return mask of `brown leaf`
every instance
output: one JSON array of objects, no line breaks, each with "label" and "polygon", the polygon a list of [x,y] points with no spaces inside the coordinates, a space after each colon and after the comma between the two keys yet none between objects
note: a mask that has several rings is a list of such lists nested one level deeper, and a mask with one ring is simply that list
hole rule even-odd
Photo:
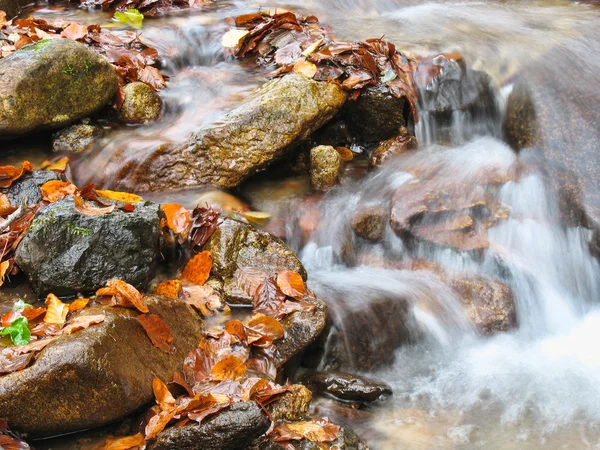
[{"label": "brown leaf", "polygon": [[42,307],[27,307],[20,311],[21,315],[27,319],[30,324],[32,322],[39,317],[47,311],[47,309]]},{"label": "brown leaf", "polygon": [[260,314],[256,314],[248,323],[246,327],[246,331],[248,335],[248,344],[260,347],[270,347],[273,343],[274,340],[281,339],[284,335],[284,330],[281,324],[274,318]]},{"label": "brown leaf", "polygon": [[34,355],[34,353],[17,354],[12,352],[4,352],[4,351],[0,353],[0,374],[4,374],[14,372],[23,369],[28,366],[32,359]]},{"label": "brown leaf", "polygon": [[212,378],[217,381],[231,379],[239,379],[244,377],[246,373],[246,366],[241,359],[233,355],[228,355],[220,360],[212,367],[211,372]]},{"label": "brown leaf", "polygon": [[193,219],[192,228],[190,234],[192,245],[192,249],[197,250],[205,244],[212,235],[215,230],[222,221],[223,220],[219,213],[210,207],[196,207],[192,213],[192,221]]},{"label": "brown leaf", "polygon": [[43,200],[47,201],[52,203],[61,199],[68,195],[74,194],[77,190],[76,186],[69,182],[57,180],[52,180],[43,184],[40,188],[42,195]]},{"label": "brown leaf", "polygon": [[144,441],[144,437],[141,433],[137,433],[139,434],[113,439],[107,439],[103,446],[102,445],[101,450],[127,450],[138,449],[143,445]]},{"label": "brown leaf", "polygon": [[182,293],[182,282],[179,280],[168,280],[159,284],[155,289],[154,293],[158,295],[162,295],[174,299],[178,299]]},{"label": "brown leaf", "polygon": [[191,220],[189,212],[182,206],[178,204],[161,204],[161,209],[165,215],[166,219],[167,225],[175,234],[180,234],[188,230],[191,225]]},{"label": "brown leaf", "polygon": [[24,345],[19,346],[11,347],[12,352],[16,354],[23,354],[35,352],[39,352],[49,344],[59,339],[59,336],[54,336],[36,340]]},{"label": "brown leaf", "polygon": [[329,419],[315,419],[315,420],[295,422],[291,423],[282,423],[274,427],[268,436],[270,440],[277,442],[283,442],[291,440],[299,440],[305,438],[311,442],[322,443],[334,442],[337,439],[340,427],[330,422]]},{"label": "brown leaf", "polygon": [[75,208],[78,212],[84,215],[89,216],[98,216],[111,213],[115,209],[115,205],[110,205],[106,207],[101,208],[94,206],[89,202],[84,202],[79,194],[76,194],[74,198]]},{"label": "brown leaf", "polygon": [[145,428],[144,432],[146,440],[150,440],[163,430],[173,418],[176,414],[176,410],[174,409],[169,411],[162,411],[158,414],[152,417],[148,422]]},{"label": "brown leaf", "polygon": [[163,320],[157,315],[149,313],[150,314],[143,314],[136,317],[137,320],[143,327],[154,346],[166,353],[172,353],[172,347],[173,337],[170,330]]},{"label": "brown leaf", "polygon": [[150,66],[146,66],[138,70],[137,74],[139,81],[143,82],[149,85],[154,89],[159,90],[166,86],[166,80],[157,68]]},{"label": "brown leaf", "polygon": [[207,285],[201,286],[193,285],[191,286],[187,286],[183,288],[184,297],[188,303],[199,311],[204,317],[212,316],[223,306],[220,297],[212,287]]},{"label": "brown leaf", "polygon": [[111,280],[107,282],[108,287],[129,302],[142,313],[150,312],[145,302],[143,297],[139,291],[133,286],[121,280]]},{"label": "brown leaf", "polygon": [[73,40],[78,40],[86,36],[88,32],[87,27],[80,24],[76,22],[72,22],[61,32],[61,36]]},{"label": "brown leaf", "polygon": [[16,206],[12,206],[9,199],[7,195],[3,193],[0,193],[0,216],[7,216],[13,212],[19,207]]},{"label": "brown leaf", "polygon": [[245,327],[240,320],[231,320],[226,323],[224,328],[226,332],[227,332],[236,338],[238,342],[247,343],[248,338]]},{"label": "brown leaf", "polygon": [[48,294],[45,302],[47,306],[46,314],[43,321],[50,324],[65,324],[66,317],[69,312],[69,306],[64,303],[53,294]]},{"label": "brown leaf", "polygon": [[87,329],[91,325],[100,323],[104,321],[106,316],[103,314],[99,314],[95,315],[89,315],[79,316],[74,319],[68,324],[67,324],[63,330],[64,333],[68,335],[76,331]]},{"label": "brown leaf", "polygon": [[305,291],[305,287],[304,282],[302,278],[298,273],[290,271],[283,271],[278,273],[277,280],[277,284],[283,293],[288,296],[296,299],[300,299],[304,297]]},{"label": "brown leaf", "polygon": [[[30,450],[31,448],[26,442],[18,439],[9,435],[1,434],[0,437],[0,449],[7,450]],[[0,11],[0,15],[4,12]]]},{"label": "brown leaf", "polygon": [[212,266],[212,259],[210,251],[202,251],[202,252],[194,256],[187,264],[183,271],[181,278],[197,285],[201,286],[208,280]]},{"label": "brown leaf", "polygon": [[154,378],[153,383],[153,390],[156,402],[160,407],[162,411],[166,411],[170,410],[174,408],[176,403],[175,399],[170,392],[165,384],[158,378]]},{"label": "brown leaf", "polygon": [[252,301],[253,311],[272,316],[277,316],[277,312],[281,307],[285,300],[285,295],[278,287],[273,279],[268,279],[259,285],[253,297],[253,303]]}]

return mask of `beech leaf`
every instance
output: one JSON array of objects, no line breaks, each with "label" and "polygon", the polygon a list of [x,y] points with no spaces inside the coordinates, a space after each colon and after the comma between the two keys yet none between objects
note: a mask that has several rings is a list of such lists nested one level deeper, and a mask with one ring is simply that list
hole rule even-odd
[{"label": "beech leaf", "polygon": [[137,321],[141,324],[154,346],[166,353],[172,353],[172,347],[173,337],[170,330],[163,320],[159,316],[149,313],[147,314],[143,314],[136,317]]},{"label": "beech leaf", "polygon": [[212,266],[212,259],[210,251],[202,251],[202,252],[194,256],[187,264],[183,271],[181,278],[194,284],[201,286],[208,280]]},{"label": "beech leaf", "polygon": [[155,289],[154,293],[158,295],[162,295],[170,298],[177,299],[179,298],[182,291],[182,282],[179,280],[168,280],[159,284]]},{"label": "beech leaf", "polygon": [[95,192],[99,197],[111,200],[113,200],[125,203],[135,203],[143,201],[143,198],[135,194],[130,193],[120,192],[109,190],[97,190],[96,188]]},{"label": "beech leaf", "polygon": [[77,190],[76,186],[69,182],[57,180],[50,180],[42,185],[40,188],[43,200],[50,202],[55,202],[63,198],[68,195],[74,194]]},{"label": "beech leaf", "polygon": [[188,230],[191,225],[191,220],[189,212],[182,206],[178,204],[163,204],[160,209],[164,212],[166,219],[167,225],[175,234],[180,234]]},{"label": "beech leaf", "polygon": [[246,366],[241,359],[233,355],[227,355],[216,363],[211,370],[211,374],[213,379],[218,381],[232,379],[239,379],[244,377],[246,373]]},{"label": "beech leaf", "polygon": [[278,273],[277,280],[277,284],[283,293],[288,296],[296,299],[300,299],[304,297],[305,291],[305,287],[304,282],[300,274],[292,271],[283,271]]},{"label": "beech leaf", "polygon": [[69,306],[64,303],[53,294],[48,294],[45,302],[47,306],[46,314],[43,321],[50,324],[64,324],[68,313],[69,313]]}]

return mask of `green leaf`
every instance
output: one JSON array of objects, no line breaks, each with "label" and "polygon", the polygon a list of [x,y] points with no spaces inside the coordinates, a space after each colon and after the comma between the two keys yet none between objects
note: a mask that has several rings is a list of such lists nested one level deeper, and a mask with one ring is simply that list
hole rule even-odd
[{"label": "green leaf", "polygon": [[13,307],[13,311],[17,312],[22,310],[26,308],[27,307],[31,307],[32,305],[28,303],[21,299],[19,299],[14,303]]},{"label": "green leaf", "polygon": [[124,25],[129,26],[136,29],[142,29],[142,23],[144,18],[143,14],[136,9],[129,9],[125,12],[116,12],[112,19]]},{"label": "green leaf", "polygon": [[0,336],[10,335],[11,341],[16,345],[24,345],[30,343],[31,334],[28,328],[28,322],[25,317],[21,317],[16,319],[12,322],[10,326],[6,327],[0,331]]}]

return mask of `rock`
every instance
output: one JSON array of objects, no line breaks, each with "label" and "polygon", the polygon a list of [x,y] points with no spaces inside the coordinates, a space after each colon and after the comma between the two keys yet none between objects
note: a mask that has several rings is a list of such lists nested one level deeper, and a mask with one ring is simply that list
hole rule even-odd
[{"label": "rock", "polygon": [[47,39],[25,47],[0,60],[0,136],[20,135],[37,130],[60,128],[70,124],[99,110],[111,101],[117,89],[117,74],[107,61],[81,44],[69,39]]},{"label": "rock", "polygon": [[79,292],[90,292],[104,286],[109,279],[117,278],[143,289],[153,276],[159,254],[159,224],[158,205],[149,203],[137,203],[134,212],[126,212],[116,209],[109,214],[94,216],[84,215],[75,210],[72,198],[67,198],[46,206],[36,217],[32,223],[28,233],[17,248],[16,255],[17,265],[28,274],[33,290],[41,297],[50,292],[59,295],[67,295]]},{"label": "rock", "polygon": [[343,119],[340,118],[334,119],[328,123],[315,133],[314,141],[321,145],[342,146],[347,146],[353,141],[353,137],[347,124]]},{"label": "rock", "polygon": [[232,303],[238,303],[251,304],[252,300],[238,285],[237,275],[245,269],[255,269],[275,277],[281,271],[288,270],[298,272],[305,280],[307,275],[302,263],[286,245],[281,240],[251,226],[231,219],[226,219],[219,226],[202,249],[211,251],[213,264],[211,273],[213,277],[223,283],[223,294],[226,301]]},{"label": "rock", "polygon": [[52,148],[54,152],[66,152],[76,154],[84,153],[93,142],[104,134],[104,129],[98,125],[84,124],[76,124],[59,131],[53,135]]},{"label": "rock", "polygon": [[0,0],[0,10],[5,11],[6,13],[6,18],[9,20],[16,16],[20,12],[21,8],[27,4],[27,2],[22,0]]},{"label": "rock", "polygon": [[4,188],[0,189],[0,193],[6,194],[10,201],[11,205],[20,205],[24,198],[27,198],[27,205],[35,204],[41,201],[42,197],[40,187],[47,182],[53,180],[65,180],[64,175],[53,171],[43,170],[34,170],[33,172],[25,174],[17,180],[8,188]]},{"label": "rock", "polygon": [[327,309],[325,303],[321,300],[315,298],[312,302],[315,306],[314,311],[298,311],[280,321],[285,331],[284,337],[274,342],[277,351],[274,360],[276,367],[280,367],[316,340],[321,334],[326,327]]},{"label": "rock", "polygon": [[310,150],[310,166],[311,186],[318,191],[327,191],[339,183],[341,178],[342,168],[342,161],[340,155],[334,147],[330,146],[318,146]]},{"label": "rock", "polygon": [[376,142],[388,139],[397,134],[399,129],[407,124],[408,113],[409,109],[404,98],[394,97],[385,86],[381,85],[365,87],[356,101],[348,101],[343,110],[343,115],[351,131],[359,141]]},{"label": "rock", "polygon": [[202,327],[197,315],[186,302],[158,296],[146,296],[146,302],[151,312],[160,316],[170,329],[173,335],[174,353],[167,354],[154,347],[143,329],[135,318],[139,313],[130,309],[101,306],[94,306],[83,310],[81,314],[90,315],[102,313],[106,315],[105,321],[70,335],[64,335],[41,351],[32,365],[20,371],[0,376],[0,410],[4,419],[10,421],[12,428],[36,437],[65,433],[102,426],[123,418],[153,400],[152,382],[155,376],[167,382],[172,379],[173,373],[181,367],[187,354],[196,347],[202,336]]},{"label": "rock", "polygon": [[468,318],[480,333],[487,334],[506,331],[515,327],[517,323],[516,309],[512,290],[505,284],[498,282],[481,278],[452,278],[449,283],[452,288],[457,292],[465,305]]},{"label": "rock", "polygon": [[305,386],[298,384],[290,386],[289,391],[276,401],[268,405],[266,408],[274,422],[281,420],[292,421],[308,420],[310,405],[312,398],[312,393]]},{"label": "rock", "polygon": [[[336,440],[329,444],[331,449],[342,450],[369,450],[369,448],[356,434],[352,429],[346,426],[341,427]],[[249,448],[249,450],[283,450],[289,448],[265,439],[259,439],[252,444]],[[290,441],[290,445],[296,450],[319,450],[322,448],[316,443],[303,438],[302,440]]]},{"label": "rock", "polygon": [[127,124],[142,124],[157,121],[161,115],[162,101],[158,93],[148,85],[142,82],[134,82],[126,85],[122,88],[124,100],[117,114],[118,119]]},{"label": "rock", "polygon": [[213,416],[204,419],[201,424],[195,423],[189,424],[182,427],[171,427],[159,433],[157,437],[148,442],[147,450],[246,450],[253,441],[257,439],[269,429],[271,422],[258,404],[252,401],[250,402],[236,403],[229,408]]},{"label": "rock", "polygon": [[293,150],[294,146],[308,137],[331,119],[346,101],[347,93],[340,87],[332,83],[318,82],[297,74],[290,74],[266,83],[240,105],[228,113],[219,124],[201,130],[191,135],[186,143],[175,145],[162,145],[148,154],[143,165],[124,164],[117,154],[103,171],[106,183],[116,179],[122,188],[131,187],[138,191],[152,191],[204,185],[213,185],[221,187],[234,187],[250,176],[264,169]]},{"label": "rock", "polygon": [[364,239],[375,242],[380,240],[383,236],[389,216],[389,214],[384,207],[369,207],[364,209],[360,209],[353,214],[351,221],[351,225],[356,235]]},{"label": "rock", "polygon": [[328,394],[339,400],[345,401],[365,403],[370,403],[379,399],[383,396],[388,396],[392,395],[392,388],[386,384],[373,379],[343,372],[319,372],[309,376],[306,380],[307,383],[315,392]]},{"label": "rock", "polygon": [[418,147],[418,143],[415,137],[410,133],[406,127],[401,127],[398,135],[385,141],[381,142],[371,156],[369,163],[370,167],[377,167],[381,166],[393,155],[398,155],[417,148]]}]

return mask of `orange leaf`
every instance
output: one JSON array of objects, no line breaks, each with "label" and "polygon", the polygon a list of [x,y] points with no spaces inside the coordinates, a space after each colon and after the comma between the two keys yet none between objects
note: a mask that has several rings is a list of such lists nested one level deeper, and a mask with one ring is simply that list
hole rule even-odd
[{"label": "orange leaf", "polygon": [[168,411],[161,411],[161,413],[154,416],[149,420],[145,428],[145,432],[146,440],[149,440],[153,438],[164,429],[171,420],[172,420],[176,413],[175,409]]},{"label": "orange leaf", "polygon": [[126,203],[135,203],[143,201],[143,198],[135,194],[108,190],[97,190],[96,188],[95,193],[100,197]]},{"label": "orange leaf", "polygon": [[353,160],[353,156],[354,156],[353,152],[349,149],[347,147],[339,146],[340,147],[335,147],[335,148],[339,155],[342,161],[349,161]]},{"label": "orange leaf", "polygon": [[50,202],[54,202],[60,200],[68,195],[73,194],[77,191],[77,187],[71,183],[63,181],[57,180],[52,180],[43,184],[40,188],[42,195],[43,200]]},{"label": "orange leaf", "polygon": [[168,280],[159,284],[155,289],[154,294],[161,295],[175,299],[178,299],[180,294],[182,290],[182,284],[180,280]]},{"label": "orange leaf", "polygon": [[48,308],[47,309],[46,314],[43,320],[44,322],[52,324],[64,324],[68,313],[69,309],[68,305],[64,303],[53,294],[48,294],[45,302]]},{"label": "orange leaf", "polygon": [[14,181],[18,179],[22,176],[24,172],[24,168],[19,168],[12,166],[9,165],[5,166],[0,166],[0,188],[7,188],[11,186]]},{"label": "orange leaf", "polygon": [[274,340],[281,339],[284,335],[284,330],[281,324],[274,318],[260,314],[257,314],[247,323],[246,330],[248,334],[248,344],[249,344],[259,347],[270,347]]},{"label": "orange leaf", "polygon": [[161,209],[164,213],[166,217],[167,226],[176,234],[180,234],[187,230],[191,224],[191,220],[189,212],[182,206],[178,204],[162,204]]},{"label": "orange leaf", "polygon": [[52,163],[47,160],[43,162],[40,166],[41,169],[46,170],[50,170],[62,173],[66,170],[69,161],[69,157],[63,157],[57,161],[53,163]]},{"label": "orange leaf", "polygon": [[6,216],[10,214],[15,211],[18,207],[16,206],[12,206],[9,199],[7,195],[0,193],[0,216]]},{"label": "orange leaf", "polygon": [[43,314],[47,311],[47,309],[42,307],[26,307],[19,313],[23,316],[31,323],[33,320],[37,318]]},{"label": "orange leaf", "polygon": [[69,306],[69,312],[72,312],[84,309],[87,305],[89,303],[89,299],[87,298],[79,298],[70,303]]},{"label": "orange leaf", "polygon": [[221,381],[231,379],[239,379],[244,377],[246,373],[246,366],[241,359],[233,355],[227,355],[214,365],[211,370],[212,377],[214,380]]},{"label": "orange leaf", "polygon": [[61,336],[56,336],[50,337],[44,339],[40,339],[24,345],[19,346],[11,347],[11,351],[16,354],[25,354],[33,352],[38,352],[45,348],[49,344],[57,340]]},{"label": "orange leaf", "polygon": [[[133,286],[121,280],[111,280],[107,282],[108,287],[112,289],[113,292],[115,292],[129,302],[142,313],[150,312],[140,292]],[[98,294],[101,290],[96,293]]]},{"label": "orange leaf", "polygon": [[171,345],[173,341],[173,337],[169,328],[161,318],[154,314],[144,314],[137,316],[137,320],[143,327],[154,346],[166,353],[171,353]]},{"label": "orange leaf", "polygon": [[100,323],[105,320],[105,314],[99,314],[97,315],[91,315],[79,316],[77,317],[63,329],[63,332],[68,335],[76,331],[87,329],[91,325]]},{"label": "orange leaf", "polygon": [[304,282],[302,278],[298,273],[291,271],[283,271],[278,274],[277,279],[277,284],[283,293],[288,296],[296,299],[300,299],[304,297],[305,291],[305,287]]},{"label": "orange leaf", "polygon": [[130,436],[114,439],[108,439],[104,445],[101,449],[104,450],[128,450],[137,448],[141,446],[144,442],[144,436],[140,433]]},{"label": "orange leaf", "polygon": [[165,411],[173,409],[175,405],[176,401],[170,392],[165,384],[158,378],[154,378],[153,383],[153,390],[156,401],[160,406],[161,410]]},{"label": "orange leaf", "polygon": [[5,275],[8,269],[10,264],[8,260],[1,262],[0,265],[0,287],[3,284]]},{"label": "orange leaf", "polygon": [[309,78],[313,78],[317,72],[317,66],[311,62],[304,60],[297,60],[292,69],[297,73],[301,74]]},{"label": "orange leaf", "polygon": [[215,311],[222,307],[222,304],[219,296],[215,290],[210,286],[207,285],[201,286],[194,285],[183,288],[183,292],[187,302],[199,311],[204,316],[213,316]]},{"label": "orange leaf", "polygon": [[85,37],[88,33],[87,27],[76,22],[72,22],[61,32],[61,36],[73,40],[77,40]]},{"label": "orange leaf", "polygon": [[93,206],[90,202],[84,202],[79,194],[74,196],[75,209],[82,214],[88,216],[97,216],[111,213],[114,209],[116,205],[110,205],[106,207],[101,208]]},{"label": "orange leaf", "polygon": [[181,278],[190,282],[201,286],[206,282],[209,277],[212,266],[212,259],[210,251],[203,251],[192,258],[187,264],[181,276]]}]

